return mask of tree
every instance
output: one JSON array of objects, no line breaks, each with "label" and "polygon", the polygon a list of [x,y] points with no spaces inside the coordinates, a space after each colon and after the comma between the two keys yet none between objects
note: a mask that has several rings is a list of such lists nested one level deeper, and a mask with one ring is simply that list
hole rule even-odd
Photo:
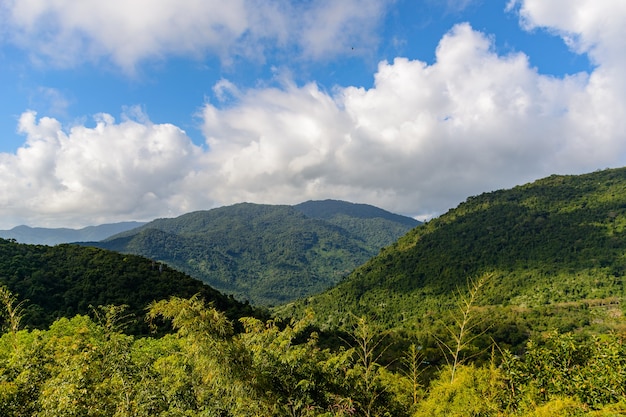
[{"label": "tree", "polygon": [[422,364],[424,357],[419,348],[414,342],[409,347],[405,357],[403,359],[404,368],[402,372],[410,383],[412,404],[413,406],[417,405],[422,387],[420,376],[423,373],[419,366]]},{"label": "tree", "polygon": [[489,367],[476,367],[472,365],[459,365],[455,370],[456,374],[455,378],[451,378],[452,367],[445,369],[431,384],[428,395],[424,400],[418,404],[418,410],[413,417],[472,417],[476,416],[493,417],[505,415],[502,408],[504,391],[504,381],[499,370],[493,366]]},{"label": "tree", "polygon": [[165,393],[170,403],[177,405],[188,413],[197,413],[202,410],[209,415],[262,415],[267,414],[267,409],[254,392],[247,378],[249,370],[249,359],[246,352],[233,337],[233,325],[224,314],[206,305],[199,297],[195,296],[189,299],[175,297],[150,304],[148,318],[153,321],[160,317],[171,321],[179,341],[180,350],[159,359],[155,364],[162,378],[168,380],[168,389]]},{"label": "tree", "polygon": [[510,392],[514,395],[513,404],[520,408],[526,408],[530,405],[543,404],[557,398],[572,398],[589,408],[597,409],[626,400],[626,349],[623,338],[613,334],[607,334],[600,337],[596,336],[585,339],[570,333],[563,334],[553,331],[536,340],[530,340],[527,344],[525,353],[522,358],[504,351],[503,366]]},{"label": "tree", "polygon": [[352,340],[351,345],[356,357],[355,365],[351,371],[352,375],[358,375],[357,379],[362,388],[361,390],[363,397],[360,402],[365,416],[369,417],[377,414],[376,408],[384,389],[380,380],[379,370],[381,367],[379,360],[389,346],[382,345],[386,336],[380,333],[375,325],[373,324],[364,316],[357,317],[353,315],[354,323],[350,336]]},{"label": "tree", "polygon": [[0,301],[4,308],[4,314],[6,323],[5,326],[11,334],[15,337],[19,329],[22,318],[23,308],[25,301],[17,302],[17,297],[12,294],[5,286],[0,286]]}]

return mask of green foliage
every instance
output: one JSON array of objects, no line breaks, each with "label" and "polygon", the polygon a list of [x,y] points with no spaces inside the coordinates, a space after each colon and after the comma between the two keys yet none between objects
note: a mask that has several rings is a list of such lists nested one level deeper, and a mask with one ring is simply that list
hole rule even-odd
[{"label": "green foliage", "polygon": [[374,220],[378,219],[392,223],[401,224],[412,228],[420,224],[421,222],[408,217],[388,212],[379,208],[365,204],[358,204],[335,200],[325,200],[321,201],[308,201],[294,206],[294,208],[303,213],[308,217],[326,220],[339,223],[343,220],[350,219],[367,219]]},{"label": "green foliage", "polygon": [[295,207],[262,205],[245,203],[206,211],[193,212],[176,218],[155,220],[138,229],[115,236],[105,241],[89,244],[125,253],[137,254],[161,261],[239,299],[262,305],[276,305],[325,290],[335,284],[351,271],[379,252],[381,247],[389,245],[419,223],[409,218],[391,214],[375,207],[341,202],[309,202]]},{"label": "green foliage", "polygon": [[410,405],[403,405],[399,379],[370,360],[364,364],[355,349],[328,350],[320,348],[309,326],[311,319],[285,324],[248,317],[241,319],[244,332],[234,333],[232,324],[224,315],[195,297],[188,299],[174,297],[151,304],[148,317],[170,320],[177,333],[155,338],[139,338],[120,333],[119,323],[124,321],[124,309],[110,306],[97,309],[99,321],[80,315],[55,321],[48,330],[18,331],[16,345],[8,332],[0,338],[0,411],[3,416],[192,416],[338,416],[345,415],[380,416],[384,415],[407,416]]},{"label": "green foliage", "polygon": [[421,377],[423,371],[421,367],[424,357],[420,348],[413,342],[409,347],[406,353],[402,358],[403,366],[400,371],[402,378],[396,378],[399,380],[403,380],[405,394],[403,395],[410,397],[410,402],[406,401],[402,402],[409,403],[413,406],[417,405],[422,395],[423,387]]},{"label": "green foliage", "polygon": [[523,415],[525,417],[551,417],[555,416],[564,417],[581,417],[587,415],[585,407],[574,399],[565,397],[566,398],[555,398],[542,405],[532,409]]},{"label": "green foliage", "polygon": [[623,337],[612,333],[590,338],[581,338],[571,334],[550,333],[529,342],[523,355],[518,357],[505,350],[500,360],[495,349],[488,364],[457,365],[453,379],[450,365],[434,371],[435,376],[427,386],[418,377],[425,367],[434,367],[423,362],[422,352],[412,343],[403,356],[394,359],[400,366],[384,366],[377,360],[383,353],[387,354],[385,333],[378,330],[376,324],[362,317],[354,318],[350,339],[352,346],[331,350],[319,346],[317,333],[310,328],[314,318],[310,312],[303,320],[284,323],[274,320],[263,321],[250,317],[241,318],[242,332],[234,332],[232,321],[196,296],[188,299],[173,297],[150,304],[148,317],[170,321],[175,333],[156,338],[121,334],[126,315],[124,307],[108,306],[95,309],[96,321],[84,315],[58,319],[46,330],[19,330],[14,334],[7,332],[0,337],[0,415],[5,416],[229,416],[459,416],[619,416],[626,410],[626,350]]},{"label": "green foliage", "polygon": [[532,334],[554,328],[564,331],[592,330],[604,331],[616,324],[610,315],[620,313],[619,303],[625,297],[626,263],[626,167],[578,176],[553,176],[531,184],[472,197],[449,212],[414,229],[354,271],[343,281],[329,291],[274,309],[281,316],[298,316],[306,309],[314,309],[321,328],[331,328],[344,326],[349,314],[376,316],[385,328],[407,331],[437,333],[436,322],[455,306],[454,291],[464,286],[467,277],[478,277],[486,273],[494,276],[482,290],[483,296],[478,305],[499,318],[494,321],[485,313],[486,327],[491,326],[486,336],[492,336],[498,342],[519,350]]},{"label": "green foliage", "polygon": [[[443,417],[486,416],[501,416],[504,410],[502,399],[505,393],[504,382],[500,371],[494,368],[484,367],[478,368],[470,366],[459,366],[455,369],[448,367],[431,385],[428,397],[418,405],[415,417],[434,417],[439,416]],[[455,375],[451,375],[454,369]]]},{"label": "green foliage", "polygon": [[153,320],[159,316],[171,320],[174,327],[182,336],[199,335],[217,336],[222,338],[233,334],[233,328],[231,322],[228,320],[225,314],[213,308],[207,308],[202,299],[195,295],[189,299],[185,299],[178,297],[172,297],[168,300],[163,300],[151,303],[148,308],[148,319]]},{"label": "green foliage", "polygon": [[[148,317],[153,325],[174,328],[174,333],[142,337],[124,334],[130,314],[142,314],[124,294],[147,294],[156,288],[183,285],[184,281],[159,282],[158,277],[180,278],[177,273],[145,259],[67,245],[51,248],[23,245],[0,240],[0,261],[5,332],[0,338],[0,416],[349,416],[617,416],[626,414],[626,348],[622,309],[625,251],[622,234],[626,223],[626,170],[610,170],[579,177],[551,177],[531,185],[472,198],[458,208],[412,232],[366,264],[334,290],[281,309],[281,313],[301,318],[264,320],[223,313],[220,296],[213,299],[198,291],[185,295],[168,291],[160,301],[149,300]],[[90,294],[86,310],[96,318],[71,314],[78,306],[67,307],[48,329],[21,330],[19,317],[44,317],[44,302],[79,299],[78,294]],[[463,362],[468,355],[485,350],[492,345],[491,357]],[[480,278],[456,296],[468,276]],[[343,341],[328,339],[342,331]],[[15,294],[32,301],[21,304]]]},{"label": "green foliage", "polygon": [[3,307],[3,311],[0,311],[0,317],[4,318],[6,323],[5,326],[9,331],[10,333],[15,335],[19,329],[22,318],[24,300],[20,302],[17,302],[17,297],[12,294],[6,287],[0,285],[0,303]]},{"label": "green foliage", "polygon": [[626,349],[623,338],[611,333],[600,336],[595,336],[580,340],[571,334],[560,334],[556,332],[550,332],[540,339],[528,341],[525,354],[522,358],[505,354],[504,367],[511,392],[516,393],[516,397],[521,401],[518,405],[523,408],[529,404],[541,404],[556,398],[574,398],[580,403],[591,409],[598,409],[605,405],[626,399]]},{"label": "green foliage", "polygon": [[447,343],[437,337],[439,343],[443,350],[450,367],[450,373],[451,383],[453,383],[456,375],[456,371],[465,360],[464,353],[472,344],[472,343],[482,333],[472,334],[477,326],[473,310],[479,296],[482,288],[492,276],[484,275],[476,280],[468,280],[468,294],[459,293],[458,300],[458,309],[452,315],[453,326],[444,325],[451,339],[451,343]]},{"label": "green foliage", "polygon": [[382,368],[379,362],[380,358],[384,353],[387,347],[384,344],[384,338],[373,323],[364,316],[352,318],[354,322],[350,335],[352,340],[351,344],[354,352],[356,366],[351,372],[351,376],[355,378],[363,393],[363,395],[359,402],[366,416],[378,415],[377,406],[380,398],[384,393],[384,389],[381,378]]},{"label": "green foliage", "polygon": [[342,228],[364,240],[373,248],[386,246],[394,242],[401,236],[405,234],[408,230],[417,226],[422,223],[411,218],[391,213],[370,205],[349,203],[343,201],[329,200],[322,201],[306,201],[293,207],[310,218],[323,220]]},{"label": "green foliage", "polygon": [[[71,317],[77,314],[88,314],[92,312],[91,306],[106,305],[127,305],[126,314],[139,318],[128,325],[127,331],[137,333],[147,333],[148,329],[142,319],[145,309],[150,302],[171,296],[190,297],[195,294],[215,305],[232,319],[255,314],[250,307],[223,295],[201,282],[161,264],[139,256],[125,255],[100,249],[70,245],[47,246],[22,244],[0,239],[0,287],[5,286],[10,292],[28,300],[26,304],[14,304],[13,312],[4,308],[7,325],[16,328],[20,324],[14,320],[20,318],[23,326],[44,328],[60,317]],[[6,293],[1,292],[0,297],[7,307]]]}]

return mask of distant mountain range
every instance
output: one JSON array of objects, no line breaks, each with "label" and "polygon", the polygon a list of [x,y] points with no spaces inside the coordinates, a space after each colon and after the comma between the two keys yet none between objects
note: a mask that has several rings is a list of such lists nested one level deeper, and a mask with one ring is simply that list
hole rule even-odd
[{"label": "distant mountain range", "polygon": [[119,223],[105,224],[97,226],[89,226],[81,229],[61,228],[52,228],[32,227],[21,225],[9,230],[0,230],[0,238],[7,239],[15,239],[18,243],[35,244],[52,245],[82,241],[98,241],[127,230],[135,228],[145,224],[144,222],[121,222]]},{"label": "distant mountain range", "polygon": [[99,242],[82,243],[120,252],[136,254],[167,263],[171,266],[205,282],[223,292],[259,305],[275,305],[320,292],[334,285],[350,272],[420,223],[414,219],[396,214],[368,205],[333,200],[304,202],[295,206],[242,203],[231,206],[190,213],[171,219],[158,219]]}]

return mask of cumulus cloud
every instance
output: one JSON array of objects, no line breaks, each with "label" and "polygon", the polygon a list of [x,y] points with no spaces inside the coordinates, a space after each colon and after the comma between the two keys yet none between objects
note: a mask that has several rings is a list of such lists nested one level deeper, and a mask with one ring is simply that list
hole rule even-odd
[{"label": "cumulus cloud", "polygon": [[624,60],[625,40],[620,30],[626,23],[626,6],[592,1],[550,2],[528,0],[520,4],[519,14],[526,28],[543,28],[561,36],[577,53],[589,53],[597,66],[593,72],[558,78],[541,75],[529,65],[527,57],[521,53],[499,57],[493,50],[491,39],[465,24],[456,26],[440,41],[434,65],[398,58],[393,63],[381,62],[372,89],[343,88],[330,95],[313,85],[281,91],[270,90],[252,91],[237,106],[221,111],[210,105],[205,108],[205,131],[214,151],[213,158],[228,161],[221,170],[224,180],[251,197],[290,200],[325,196],[354,198],[419,216],[445,211],[470,194],[513,185],[554,173],[578,173],[608,166],[618,166],[626,163],[626,123]]},{"label": "cumulus cloud", "polygon": [[[626,165],[626,129],[624,40],[613,31],[626,17],[624,10],[597,8],[595,2],[580,0],[569,3],[560,15],[532,0],[519,4],[519,12],[528,27],[544,27],[575,40],[578,50],[593,54],[596,66],[592,72],[560,77],[541,75],[523,53],[497,55],[491,37],[460,23],[440,40],[434,64],[401,58],[379,64],[373,88],[338,87],[328,92],[315,83],[301,85],[285,82],[281,87],[244,89],[224,79],[214,85],[218,103],[206,103],[201,114],[206,147],[195,147],[181,129],[167,124],[153,124],[140,112],[116,122],[109,115],[99,115],[95,127],[75,126],[66,131],[56,120],[26,112],[18,125],[28,142],[15,154],[0,154],[0,209],[7,219],[27,216],[69,225],[73,215],[76,223],[93,224],[99,219],[145,219],[242,201],[265,203],[297,203],[308,199],[335,198],[374,204],[397,212],[422,217],[447,211],[471,194],[520,184],[553,173],[580,173],[611,166]],[[575,23],[575,17],[589,14],[596,24]]]},{"label": "cumulus cloud", "polygon": [[[525,0],[521,2],[511,1],[509,8],[518,5],[522,24],[529,29],[541,28],[552,32],[561,37],[575,52],[587,54],[597,67],[591,74],[584,94],[580,94],[571,101],[569,108],[571,118],[577,122],[569,125],[566,134],[592,155],[607,155],[614,150],[614,141],[623,140],[626,129],[626,101],[626,79],[624,75],[626,68],[626,39],[623,35],[623,29],[626,25],[626,3],[607,0],[578,0],[570,1],[558,0],[547,2],[536,0]],[[619,155],[623,164],[624,156],[623,151]]]},{"label": "cumulus cloud", "polygon": [[526,29],[544,28],[562,37],[569,47],[579,53],[586,53],[598,64],[608,65],[615,61],[624,59],[622,51],[626,42],[623,35],[623,28],[626,23],[626,3],[618,1],[606,0],[555,0],[551,1],[531,0],[517,1],[512,0],[507,7],[511,9],[518,6],[522,24]]},{"label": "cumulus cloud", "polygon": [[340,2],[317,0],[309,2],[292,2],[284,0],[234,0],[226,2],[217,0],[162,0],[157,3],[150,0],[83,0],[79,2],[68,0],[49,1],[31,0],[7,1],[0,9],[0,22],[4,27],[10,40],[31,52],[34,58],[66,67],[87,60],[112,59],[114,63],[131,72],[144,59],[156,59],[170,55],[201,56],[207,53],[219,56],[226,63],[238,56],[250,59],[263,60],[263,48],[295,48],[301,58],[315,59],[343,51],[351,44],[363,44],[374,41],[375,28],[383,16],[388,0],[348,0]]},{"label": "cumulus cloud", "polygon": [[624,108],[619,106],[624,96],[613,90],[608,74],[580,74],[559,79],[538,74],[522,53],[500,56],[493,51],[492,39],[464,23],[453,28],[440,42],[433,65],[401,58],[380,64],[373,89],[343,88],[329,94],[315,85],[249,91],[236,106],[221,110],[210,104],[204,109],[205,133],[211,148],[211,158],[217,161],[230,198],[294,202],[308,198],[337,197],[365,201],[414,215],[440,213],[468,196],[482,191],[510,186],[557,172],[581,172],[624,162]]},{"label": "cumulus cloud", "polygon": [[140,122],[129,118],[117,124],[111,115],[104,114],[96,115],[94,127],[76,126],[65,132],[57,120],[47,117],[38,118],[34,112],[26,112],[20,116],[19,131],[27,137],[26,144],[14,154],[0,154],[0,179],[3,192],[0,198],[0,209],[6,219],[29,219],[37,221],[37,225],[83,225],[105,220],[121,220],[149,217],[157,213],[165,214],[173,210],[177,213],[185,209],[185,179],[193,174],[200,151],[178,127],[166,124],[157,125],[145,120]]}]

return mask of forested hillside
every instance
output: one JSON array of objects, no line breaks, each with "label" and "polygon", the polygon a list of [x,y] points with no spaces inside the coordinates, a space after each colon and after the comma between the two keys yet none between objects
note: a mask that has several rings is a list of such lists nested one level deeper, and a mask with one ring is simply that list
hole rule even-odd
[{"label": "forested hillside", "polygon": [[606,322],[603,317],[621,315],[620,303],[625,296],[626,252],[626,169],[614,169],[578,176],[553,176],[525,185],[472,197],[453,210],[413,230],[356,270],[336,287],[322,294],[282,308],[282,314],[291,315],[307,307],[315,310],[323,325],[333,326],[342,323],[348,313],[371,315],[388,328],[412,329],[417,332],[432,328],[451,305],[457,289],[465,287],[468,279],[488,274],[494,276],[483,289],[478,303],[484,307],[485,327],[492,325],[491,332],[502,340],[521,342],[533,332],[555,327],[566,331],[588,326],[602,327]]},{"label": "forested hillside", "polygon": [[227,294],[232,294],[238,299],[262,305],[276,305],[325,290],[338,282],[346,275],[419,223],[413,219],[396,215],[374,207],[330,200],[323,202],[308,202],[298,206],[279,206],[244,203],[205,211],[194,212],[172,219],[158,219],[139,228],[113,237],[105,241],[87,244],[122,252],[137,254],[164,262],[201,280]]},{"label": "forested hillside", "polygon": [[147,327],[143,319],[146,307],[150,302],[173,296],[188,297],[198,294],[234,319],[252,313],[252,309],[200,282],[163,264],[139,256],[125,255],[101,249],[64,244],[52,247],[48,246],[20,244],[0,238],[0,286],[5,286],[25,303],[23,324],[29,327],[44,328],[60,317],[71,317],[77,314],[86,314],[99,305],[128,305],[127,313],[139,319],[132,331],[147,332]]},{"label": "forested hillside", "polygon": [[[474,197],[437,219],[415,229],[362,266],[335,288],[278,310],[283,315],[301,317],[287,320],[244,317],[253,311],[154,260],[65,244],[55,247],[24,245],[0,239],[0,285],[0,308],[3,330],[0,340],[0,414],[7,417],[28,415],[167,416],[265,416],[524,417],[557,416],[613,417],[626,415],[626,323],[619,308],[623,297],[626,209],[626,170],[609,170],[578,177],[555,176],[527,185]],[[22,330],[23,324],[39,316],[47,301],[68,302],[49,328]],[[139,335],[126,323],[128,310],[140,317],[147,311],[147,322],[166,331]],[[278,219],[269,211],[245,224],[222,222],[224,228],[242,227],[255,230],[264,221],[277,228]],[[106,304],[132,304],[127,295],[144,296],[143,306],[132,305],[130,310]],[[201,295],[170,296],[175,289]],[[205,220],[190,214],[188,224]],[[88,303],[105,305],[80,311]],[[178,236],[171,231],[159,230],[165,236]],[[202,294],[217,307],[207,306]]]}]

